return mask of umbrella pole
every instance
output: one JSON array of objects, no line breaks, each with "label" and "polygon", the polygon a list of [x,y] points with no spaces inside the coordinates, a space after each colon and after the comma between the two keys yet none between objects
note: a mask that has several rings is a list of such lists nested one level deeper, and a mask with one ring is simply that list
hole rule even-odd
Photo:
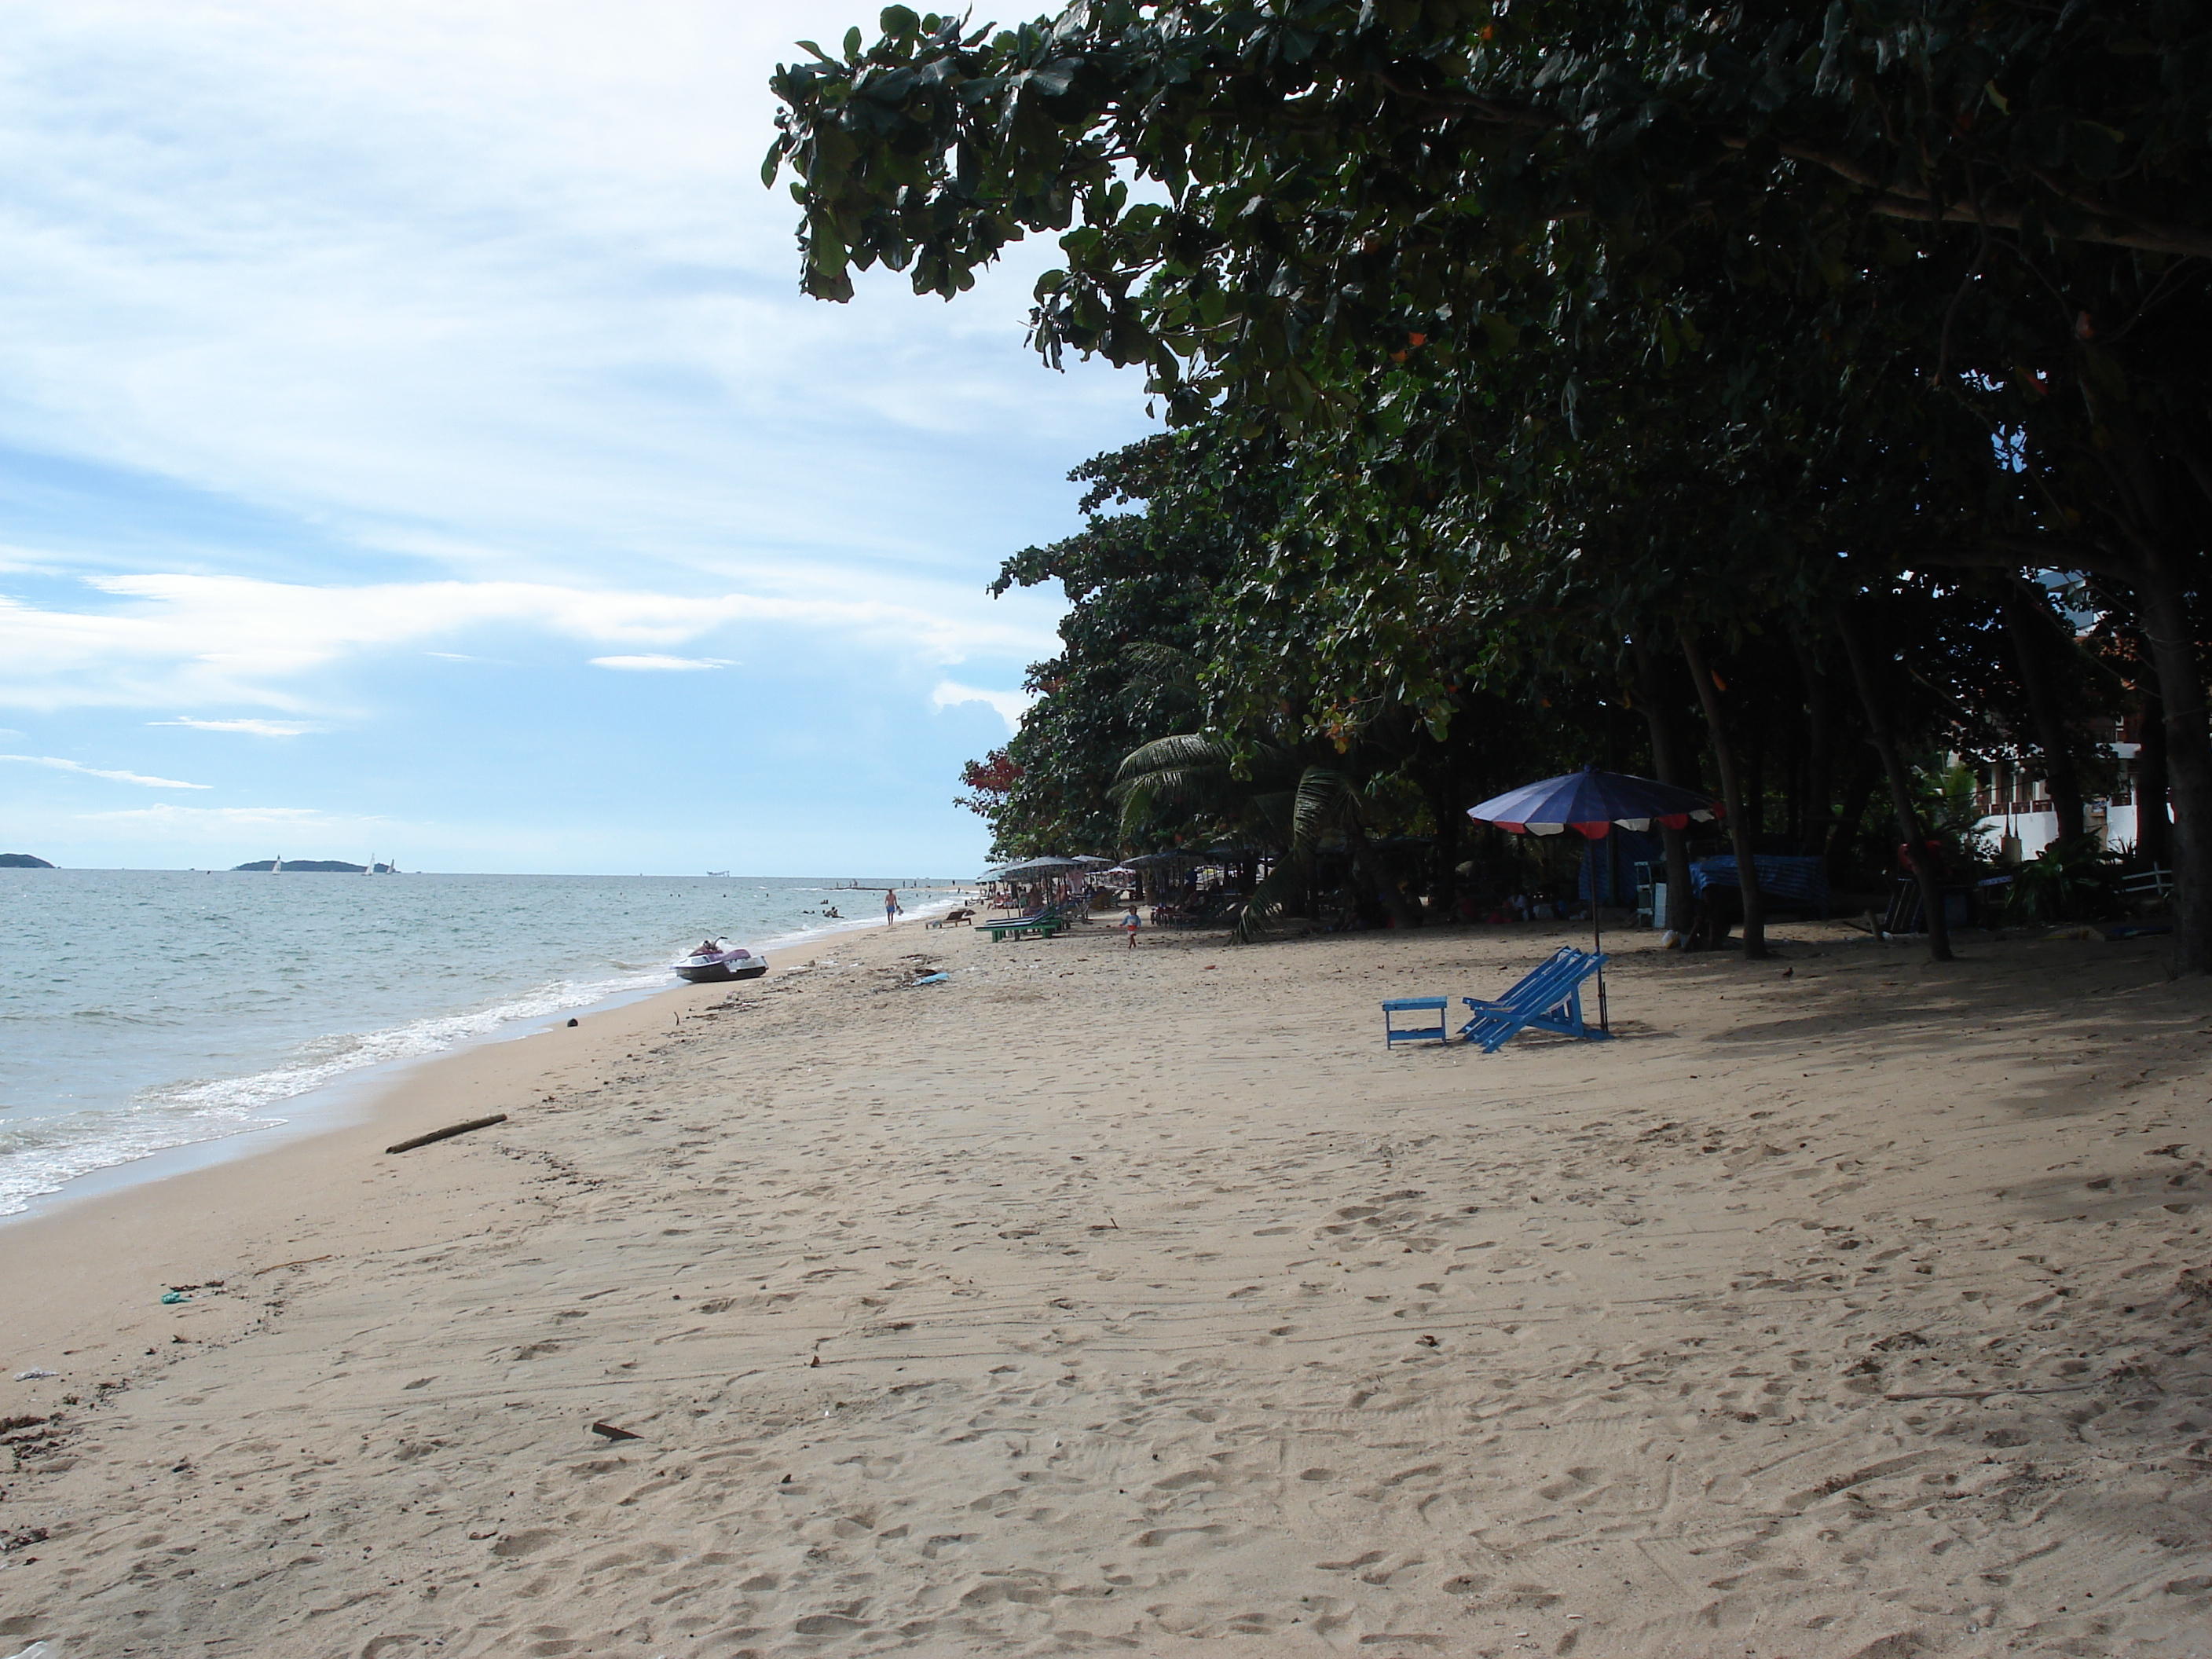
[{"label": "umbrella pole", "polygon": [[[1603,969],[1601,964],[1595,974],[1600,1029],[1609,1033],[1609,1021]],[[1593,899],[1593,930],[1594,954],[1601,955],[1601,915],[1595,896]]]}]

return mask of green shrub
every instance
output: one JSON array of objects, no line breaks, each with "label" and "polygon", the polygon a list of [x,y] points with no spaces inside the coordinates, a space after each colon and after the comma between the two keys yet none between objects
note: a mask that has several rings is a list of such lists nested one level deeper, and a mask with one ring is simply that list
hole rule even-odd
[{"label": "green shrub", "polygon": [[2089,834],[2053,842],[2033,859],[2017,867],[2005,908],[2008,921],[2039,924],[2102,920],[2124,913],[2121,860],[2103,846],[2100,836]]}]

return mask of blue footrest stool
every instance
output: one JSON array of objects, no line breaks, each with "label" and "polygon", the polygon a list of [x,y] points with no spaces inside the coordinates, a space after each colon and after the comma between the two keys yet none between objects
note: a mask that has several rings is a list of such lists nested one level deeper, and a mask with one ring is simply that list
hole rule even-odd
[{"label": "blue footrest stool", "polygon": [[[1449,1031],[1446,1013],[1448,998],[1438,997],[1386,1000],[1380,1004],[1385,1014],[1386,1048],[1401,1042],[1431,1040],[1449,1045]],[[1436,1023],[1432,1025],[1398,1027],[1394,1024],[1393,1015],[1420,1012],[1433,1013]]]}]

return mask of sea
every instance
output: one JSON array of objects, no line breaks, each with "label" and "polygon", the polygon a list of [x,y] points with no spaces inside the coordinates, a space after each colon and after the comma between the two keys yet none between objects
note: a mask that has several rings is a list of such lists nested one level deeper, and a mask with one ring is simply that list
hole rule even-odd
[{"label": "sea", "polygon": [[[702,878],[0,869],[0,1217],[20,1213],[74,1184],[161,1174],[177,1165],[176,1149],[222,1151],[309,1114],[378,1071],[474,1042],[524,1034],[575,1013],[678,984],[668,964],[709,934],[758,947],[785,947],[882,921],[882,896],[826,878]],[[951,884],[859,878],[865,885],[896,887],[916,919],[953,902]]]}]

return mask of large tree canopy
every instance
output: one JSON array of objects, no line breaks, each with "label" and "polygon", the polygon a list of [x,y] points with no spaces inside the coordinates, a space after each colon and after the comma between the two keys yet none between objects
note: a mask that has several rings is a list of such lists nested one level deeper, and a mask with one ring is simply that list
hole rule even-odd
[{"label": "large tree canopy", "polygon": [[[2212,255],[2212,175],[2206,167],[2212,43],[2197,6],[1921,0],[1830,5],[1816,23],[1801,3],[1691,9],[1658,0],[1079,0],[1055,18],[997,32],[887,7],[880,40],[780,70],[771,84],[787,107],[765,172],[792,167],[805,204],[805,285],[821,298],[848,297],[851,267],[911,269],[915,290],[952,295],[1012,239],[1060,231],[1069,267],[1047,286],[1036,337],[1048,355],[1067,344],[1149,365],[1177,404],[1255,379],[1286,409],[1313,396],[1304,361],[1342,349],[1385,353],[1429,323],[1439,348],[1504,354],[1519,333],[1469,276],[1538,258],[1559,281],[1589,278],[1601,247],[1664,239],[1686,223],[1723,226],[1747,280],[1790,280],[1826,269],[1854,215],[2196,258]],[[1133,178],[1158,185],[1165,201],[1132,194]]]},{"label": "large tree canopy", "polygon": [[[2200,659],[2212,477],[2207,254],[2212,252],[2212,39],[2199,6],[1908,0],[1691,9],[1638,0],[1277,0],[1268,4],[1107,0],[1008,31],[886,9],[881,39],[778,71],[782,131],[767,168],[795,172],[807,288],[831,299],[879,260],[949,297],[1014,237],[1057,231],[1066,265],[1040,283],[1032,339],[1049,360],[1070,348],[1145,365],[1171,421],[1205,426],[1213,455],[1271,487],[1222,506],[1233,568],[1209,586],[1209,729],[1346,744],[1407,716],[1443,741],[1468,691],[1544,702],[1547,689],[1649,682],[1659,655],[1687,665],[1724,789],[1739,769],[1711,659],[1790,638],[1818,704],[1832,672],[1861,706],[1908,845],[1918,842],[1895,712],[1942,684],[1954,738],[2002,729],[2059,763],[2069,752],[2045,572],[2065,574],[2135,659],[2150,665],[2179,823],[2185,964],[2212,970],[2212,758]],[[1907,616],[1935,630],[1917,653],[1868,648]],[[1974,700],[2017,673],[2022,692],[2002,709]]]}]

